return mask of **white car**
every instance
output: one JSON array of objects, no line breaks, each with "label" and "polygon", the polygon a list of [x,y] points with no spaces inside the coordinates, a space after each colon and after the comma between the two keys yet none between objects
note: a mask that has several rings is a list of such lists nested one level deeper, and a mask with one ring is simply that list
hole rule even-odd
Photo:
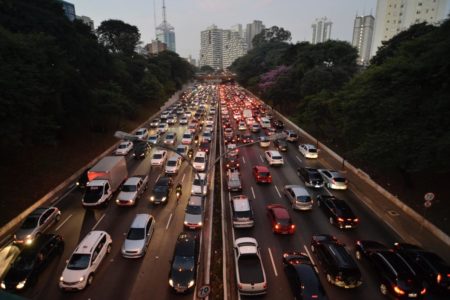
[{"label": "white car", "polygon": [[206,119],[205,124],[207,125],[211,124],[212,126],[214,123],[214,117],[210,116]]},{"label": "white car", "polygon": [[148,138],[148,129],[146,128],[142,128],[138,129],[135,133],[135,135],[138,139],[145,140]]},{"label": "white car", "polygon": [[167,122],[169,125],[173,125],[176,124],[177,120],[177,119],[176,115],[172,115],[167,118]]},{"label": "white car", "polygon": [[198,126],[198,125],[199,124],[195,123],[192,122],[188,124],[188,131],[189,131],[193,134],[195,134],[197,130]]},{"label": "white car", "polygon": [[231,143],[227,145],[227,147],[226,151],[228,156],[233,157],[238,156],[239,150],[237,148],[236,144]]},{"label": "white car", "polygon": [[168,133],[167,133],[164,140],[164,144],[169,145],[174,145],[177,139],[177,136],[175,132],[170,132]]},{"label": "white car", "polygon": [[270,166],[276,165],[280,165],[280,166],[284,164],[284,161],[282,156],[278,151],[274,150],[268,150],[270,151],[265,151],[265,157]]},{"label": "white car", "polygon": [[206,168],[207,158],[206,152],[202,151],[198,151],[195,156],[192,164],[195,170],[196,169],[198,171],[205,171]]},{"label": "white car", "polygon": [[205,131],[207,131],[207,130],[212,132],[213,130],[213,126],[215,125],[211,124],[207,124],[205,127]]},{"label": "white car", "polygon": [[182,163],[182,159],[180,155],[176,154],[175,154],[167,160],[165,167],[165,173],[166,175],[173,174],[177,174],[180,168]]},{"label": "white car", "polygon": [[165,162],[167,158],[167,151],[165,150],[157,150],[153,155],[151,161],[151,165],[160,166],[164,165]]},{"label": "white car", "polygon": [[149,125],[151,128],[155,128],[158,127],[160,121],[159,119],[155,119],[151,121]]},{"label": "white car", "polygon": [[116,154],[114,155],[127,155],[133,148],[133,143],[130,141],[124,141],[120,143],[114,153]]},{"label": "white car", "polygon": [[212,140],[212,135],[211,131],[205,130],[202,134],[200,140],[200,142],[211,142]]},{"label": "white car", "polygon": [[186,133],[185,131],[182,137],[181,143],[184,145],[188,145],[192,144],[193,136],[191,132],[190,131],[186,131]]},{"label": "white car", "polygon": [[253,125],[255,121],[253,117],[248,117],[250,118],[246,118],[246,123],[248,126],[252,126]]},{"label": "white car", "polygon": [[144,256],[147,251],[148,245],[151,239],[154,232],[155,224],[155,220],[153,216],[148,214],[137,214],[134,219],[127,234],[122,246],[121,252],[123,257],[128,258],[138,258]]},{"label": "white car", "polygon": [[179,123],[181,125],[187,125],[188,123],[188,118],[186,117],[181,117]]},{"label": "white car", "polygon": [[246,122],[240,121],[238,124],[238,130],[245,131],[247,128],[246,124],[244,123]]},{"label": "white car", "polygon": [[201,195],[202,193],[202,186],[203,188],[203,195],[207,195],[207,189],[208,191],[207,184],[206,173],[198,173],[198,174],[200,178],[199,179],[197,175],[194,175],[194,178],[191,190],[191,194],[194,195]]},{"label": "white car", "polygon": [[318,157],[318,152],[317,148],[313,145],[309,144],[299,144],[298,148],[300,153],[306,158],[315,159],[319,158]]},{"label": "white car", "polygon": [[157,128],[157,132],[161,134],[165,134],[163,133],[167,132],[168,128],[169,128],[167,123],[160,123]]},{"label": "white car", "polygon": [[153,134],[148,137],[148,143],[152,144],[156,144],[158,143],[160,139],[160,135],[157,133]]}]

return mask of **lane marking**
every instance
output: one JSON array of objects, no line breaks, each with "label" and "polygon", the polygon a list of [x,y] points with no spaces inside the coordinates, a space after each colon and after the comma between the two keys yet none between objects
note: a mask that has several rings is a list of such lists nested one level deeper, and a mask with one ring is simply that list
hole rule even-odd
[{"label": "lane marking", "polygon": [[333,196],[334,195],[330,192],[332,191],[327,190],[329,189],[324,186],[324,188],[323,188],[327,193],[329,196]]},{"label": "lane marking", "polygon": [[278,275],[276,267],[274,261],[271,250],[272,249],[268,248],[269,254],[271,260],[275,275],[277,277]]},{"label": "lane marking", "polygon": [[260,154],[259,156],[260,158],[262,163],[264,163],[264,160],[262,156]]},{"label": "lane marking", "polygon": [[281,195],[276,185],[274,185],[275,188],[279,196],[280,199],[281,197]]},{"label": "lane marking", "polygon": [[315,270],[318,275],[319,273],[319,272],[315,262],[312,257],[312,256],[309,251],[307,247],[306,246],[305,244],[304,247],[304,248],[307,253],[308,256],[312,262]]},{"label": "lane marking", "polygon": [[166,226],[166,230],[168,230],[170,224],[173,216],[172,212],[170,215]]},{"label": "lane marking", "polygon": [[92,230],[96,230],[95,229],[103,219],[106,215],[106,214],[105,212],[102,216],[97,222],[92,229]]},{"label": "lane marking", "polygon": [[301,163],[302,163],[302,161],[297,155],[295,156],[297,160]]},{"label": "lane marking", "polygon": [[69,220],[72,216],[72,214],[71,214],[61,223],[60,224],[55,230],[56,231],[57,231]]},{"label": "lane marking", "polygon": [[159,174],[155,181],[155,183],[158,181],[161,175],[162,174]]},{"label": "lane marking", "polygon": [[245,158],[246,157],[242,157],[243,163],[244,165],[246,163]]},{"label": "lane marking", "polygon": [[75,183],[70,189],[66,191],[66,193],[61,196],[61,197],[56,200],[57,201],[52,202],[52,205],[55,206],[60,202],[69,194],[78,186]]},{"label": "lane marking", "polygon": [[185,178],[186,173],[184,173],[181,180],[181,182],[182,184]]},{"label": "lane marking", "polygon": [[256,199],[255,194],[253,187],[254,186],[251,186],[252,196],[253,194],[253,199]]}]

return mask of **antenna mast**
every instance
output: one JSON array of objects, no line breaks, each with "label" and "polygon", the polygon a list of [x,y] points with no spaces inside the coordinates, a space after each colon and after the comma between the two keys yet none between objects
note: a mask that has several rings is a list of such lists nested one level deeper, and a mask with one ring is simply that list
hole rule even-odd
[{"label": "antenna mast", "polygon": [[166,20],[166,13],[165,0],[163,0],[163,23],[166,28],[167,21]]},{"label": "antenna mast", "polygon": [[156,13],[156,0],[153,0],[154,16],[154,25],[155,35],[155,39],[158,40],[157,33],[157,28]]}]

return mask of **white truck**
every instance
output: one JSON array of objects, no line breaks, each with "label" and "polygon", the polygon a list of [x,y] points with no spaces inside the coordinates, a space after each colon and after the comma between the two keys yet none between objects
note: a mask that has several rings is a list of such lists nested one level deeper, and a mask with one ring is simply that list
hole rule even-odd
[{"label": "white truck", "polygon": [[253,114],[251,109],[244,109],[243,112],[243,116],[245,119],[253,117]]},{"label": "white truck", "polygon": [[137,200],[142,196],[147,189],[148,185],[148,175],[135,175],[135,176],[128,178],[122,187],[120,192],[116,200],[116,204],[120,206],[131,206],[135,205]]},{"label": "white truck", "polygon": [[82,200],[83,206],[97,206],[107,202],[112,198],[113,194],[120,186],[124,182],[128,175],[127,165],[124,157],[114,156],[107,156],[103,158],[87,172],[88,179],[89,181],[86,186],[86,190]]},{"label": "white truck", "polygon": [[237,282],[238,288],[241,295],[261,295],[267,293],[267,282],[258,244],[255,238],[249,237],[243,237],[235,240],[234,244],[235,256],[235,262]]}]

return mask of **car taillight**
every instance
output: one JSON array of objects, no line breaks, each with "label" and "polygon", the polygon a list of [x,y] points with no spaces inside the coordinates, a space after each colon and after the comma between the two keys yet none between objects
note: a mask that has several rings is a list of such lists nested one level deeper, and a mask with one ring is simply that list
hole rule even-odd
[{"label": "car taillight", "polygon": [[291,224],[290,228],[291,226],[291,229],[295,229],[295,224]]},{"label": "car taillight", "polygon": [[394,286],[393,288],[395,293],[399,295],[404,295],[405,293],[404,291],[397,286]]},{"label": "car taillight", "polygon": [[275,229],[280,229],[280,225],[278,224],[276,224],[275,227]]},{"label": "car taillight", "polygon": [[312,295],[311,296],[312,299],[317,299],[318,297],[318,295],[314,294]]},{"label": "car taillight", "polygon": [[420,292],[421,295],[425,295],[427,290],[425,289],[427,288],[423,288]]},{"label": "car taillight", "polygon": [[360,219],[356,218],[355,217],[354,222],[359,222],[359,220]]},{"label": "car taillight", "polygon": [[344,220],[345,219],[341,218],[336,219],[339,221],[337,222],[344,222]]},{"label": "car taillight", "polygon": [[264,289],[268,288],[267,287],[267,283],[264,283],[263,286]]}]

